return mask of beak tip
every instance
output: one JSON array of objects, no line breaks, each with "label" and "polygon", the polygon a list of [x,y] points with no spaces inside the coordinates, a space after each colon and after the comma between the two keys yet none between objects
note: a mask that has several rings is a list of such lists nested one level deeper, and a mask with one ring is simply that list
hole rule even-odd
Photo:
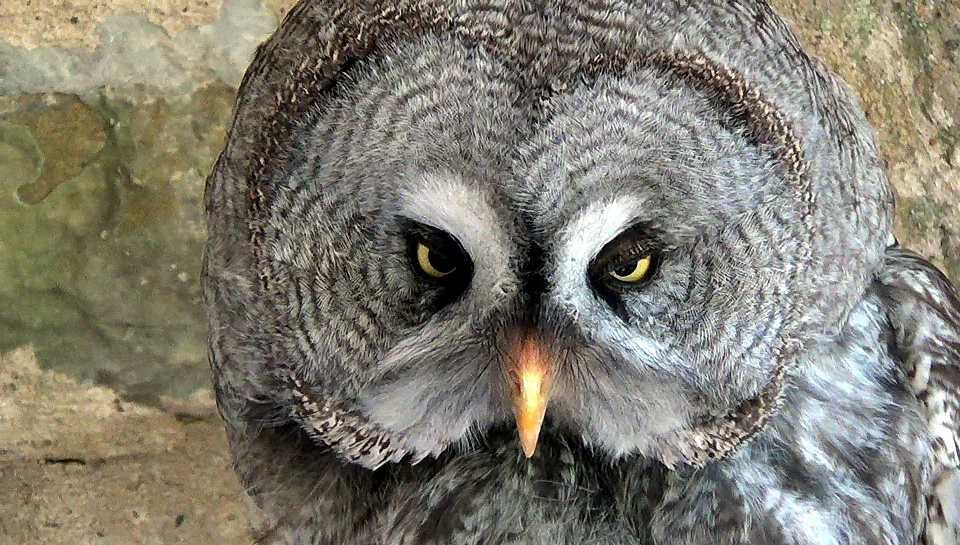
[{"label": "beak tip", "polygon": [[549,388],[551,372],[550,364],[546,359],[539,344],[532,338],[527,338],[519,351],[515,368],[512,373],[515,386],[513,402],[520,444],[526,458],[531,458],[535,452],[549,397]]},{"label": "beak tip", "polygon": [[521,448],[526,458],[532,458],[537,448],[540,430],[542,422],[542,416],[534,422],[525,422],[521,420],[518,429],[519,440]]}]

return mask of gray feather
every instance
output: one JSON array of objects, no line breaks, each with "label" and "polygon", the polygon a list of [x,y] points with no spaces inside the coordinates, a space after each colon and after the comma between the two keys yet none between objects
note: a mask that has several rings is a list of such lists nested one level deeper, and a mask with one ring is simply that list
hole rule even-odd
[{"label": "gray feather", "polygon": [[896,344],[913,392],[919,399],[927,423],[932,450],[932,478],[926,490],[928,512],[924,543],[931,545],[953,545],[960,542],[960,433],[960,299],[947,278],[931,264],[913,252],[897,247],[888,250],[885,265],[879,276],[888,307],[888,315],[896,333]]}]

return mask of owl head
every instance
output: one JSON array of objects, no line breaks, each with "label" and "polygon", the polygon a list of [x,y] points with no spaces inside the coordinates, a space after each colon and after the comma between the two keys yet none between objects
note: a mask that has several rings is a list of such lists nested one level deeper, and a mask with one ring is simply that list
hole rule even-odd
[{"label": "owl head", "polygon": [[[299,18],[320,24],[316,44],[283,48],[283,32],[267,45],[275,62],[252,69],[241,92],[240,115],[207,189],[212,239],[207,251],[209,298],[246,316],[241,324],[212,332],[239,358],[251,360],[254,396],[352,463],[373,469],[389,462],[414,462],[463,445],[499,426],[516,426],[519,448],[531,457],[541,433],[563,433],[612,458],[639,453],[673,466],[725,456],[765,424],[806,349],[835,335],[879,264],[890,223],[890,197],[865,120],[837,81],[812,60],[791,67],[783,49],[800,47],[766,6],[747,5],[722,36],[701,36],[690,20],[709,18],[710,2],[674,14],[664,7],[622,1],[595,11],[559,0],[546,12],[505,1],[496,10],[458,1],[442,6],[419,2],[388,9],[362,5],[333,13],[318,4],[301,4]],[[767,32],[758,35],[751,25],[765,17]]]}]

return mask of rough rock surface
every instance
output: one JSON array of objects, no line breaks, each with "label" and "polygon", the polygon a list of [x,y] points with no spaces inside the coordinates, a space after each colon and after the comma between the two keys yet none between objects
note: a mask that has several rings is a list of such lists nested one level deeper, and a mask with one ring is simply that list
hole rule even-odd
[{"label": "rough rock surface", "polygon": [[124,401],[108,388],[81,385],[59,373],[40,370],[30,349],[22,349],[0,356],[0,499],[0,544],[85,543],[111,544],[216,543],[227,545],[250,544],[238,485],[232,472],[224,434],[208,398],[177,402],[177,414]]}]

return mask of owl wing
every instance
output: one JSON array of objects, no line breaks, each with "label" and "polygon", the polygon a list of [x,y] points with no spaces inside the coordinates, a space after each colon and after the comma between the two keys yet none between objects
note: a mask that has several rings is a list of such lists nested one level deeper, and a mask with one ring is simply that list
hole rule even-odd
[{"label": "owl wing", "polygon": [[926,492],[928,510],[927,525],[922,543],[929,545],[960,545],[960,297],[952,284],[936,267],[914,252],[901,248],[895,243],[887,250],[884,266],[878,278],[888,305],[888,316],[896,335],[897,348],[913,390],[921,404],[930,429],[933,453],[930,487]]}]

